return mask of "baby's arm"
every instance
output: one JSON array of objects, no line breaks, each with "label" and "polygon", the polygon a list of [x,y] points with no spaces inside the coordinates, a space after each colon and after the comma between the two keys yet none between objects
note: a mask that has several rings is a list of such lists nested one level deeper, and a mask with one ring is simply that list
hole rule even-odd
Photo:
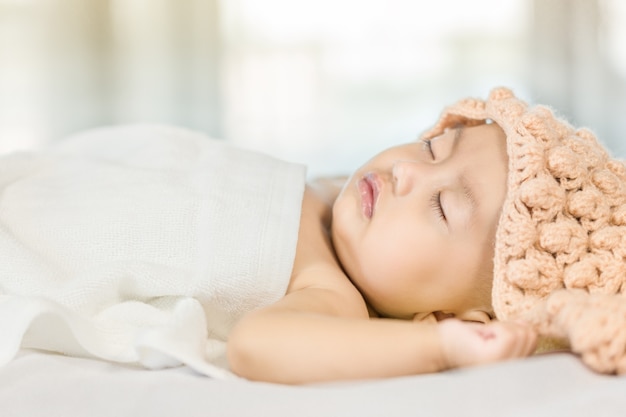
[{"label": "baby's arm", "polygon": [[438,324],[388,319],[370,318],[365,301],[340,268],[332,250],[326,227],[329,216],[327,203],[307,188],[303,205],[299,239],[293,275],[286,296],[272,305],[249,314],[238,323],[229,338],[228,353],[231,369],[239,375],[250,379],[284,383],[302,383],[343,379],[376,378],[434,372],[450,368],[526,355],[530,353],[534,344],[533,334],[521,326],[499,323],[482,326],[450,320]]},{"label": "baby's arm", "polygon": [[387,319],[367,319],[341,315],[343,308],[333,308],[329,305],[337,295],[328,290],[306,289],[288,296],[275,305],[250,315],[240,323],[229,344],[229,357],[233,371],[246,378],[281,383],[303,383],[347,379],[379,378],[436,372],[452,368],[527,356],[535,349],[536,337],[528,328],[511,323],[494,322],[489,324],[465,323],[452,318],[436,324]]}]

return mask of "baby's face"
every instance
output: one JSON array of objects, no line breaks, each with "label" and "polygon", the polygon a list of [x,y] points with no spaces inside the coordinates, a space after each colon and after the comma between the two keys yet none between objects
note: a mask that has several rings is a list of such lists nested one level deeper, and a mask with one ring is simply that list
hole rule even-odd
[{"label": "baby's face", "polygon": [[431,313],[438,317],[452,315],[465,320],[488,321],[492,314],[491,289],[495,232],[506,191],[507,163],[505,135],[496,124],[450,130],[432,141],[430,147],[421,142],[414,142],[385,150],[369,161],[350,178],[333,206],[332,238],[339,258],[347,273],[373,309],[383,316],[409,319],[427,316]]}]

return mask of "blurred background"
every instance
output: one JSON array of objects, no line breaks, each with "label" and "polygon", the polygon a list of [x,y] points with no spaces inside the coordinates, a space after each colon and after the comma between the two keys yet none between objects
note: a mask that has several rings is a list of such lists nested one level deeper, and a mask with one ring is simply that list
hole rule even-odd
[{"label": "blurred background", "polygon": [[433,122],[443,107],[465,96],[484,97],[494,85],[507,85],[528,101],[552,105],[574,124],[591,127],[616,154],[626,156],[626,1],[618,0],[69,0],[0,0],[0,152],[41,147],[79,130],[102,125],[138,122],[154,122],[185,126],[234,143],[309,165],[310,176],[348,173],[384,147],[414,139]]}]

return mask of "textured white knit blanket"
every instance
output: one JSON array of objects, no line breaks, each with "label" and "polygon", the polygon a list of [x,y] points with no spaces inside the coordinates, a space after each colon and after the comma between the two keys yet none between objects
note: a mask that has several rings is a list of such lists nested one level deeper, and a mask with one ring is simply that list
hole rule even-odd
[{"label": "textured white knit blanket", "polygon": [[22,346],[157,368],[184,364],[204,374],[216,377],[230,376],[225,359],[225,342],[232,326],[244,313],[277,300],[285,293],[294,259],[306,169],[256,153],[239,150],[197,133],[163,126],[126,126],[94,130],[74,137],[42,152],[17,153],[0,158],[0,365],[9,362]]}]

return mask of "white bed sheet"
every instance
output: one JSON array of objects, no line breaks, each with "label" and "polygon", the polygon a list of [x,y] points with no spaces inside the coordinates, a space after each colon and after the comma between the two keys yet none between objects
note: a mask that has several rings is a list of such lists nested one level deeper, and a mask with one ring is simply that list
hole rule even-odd
[{"label": "white bed sheet", "polygon": [[201,376],[184,367],[155,371],[132,368],[104,362],[32,351],[26,351],[0,371],[0,416],[8,417],[62,416],[66,417],[133,416],[221,416],[299,416],[510,416],[626,416],[626,377],[605,376],[592,373],[571,354],[561,353],[437,374],[372,381],[348,382],[295,387],[238,380],[218,380]]}]

